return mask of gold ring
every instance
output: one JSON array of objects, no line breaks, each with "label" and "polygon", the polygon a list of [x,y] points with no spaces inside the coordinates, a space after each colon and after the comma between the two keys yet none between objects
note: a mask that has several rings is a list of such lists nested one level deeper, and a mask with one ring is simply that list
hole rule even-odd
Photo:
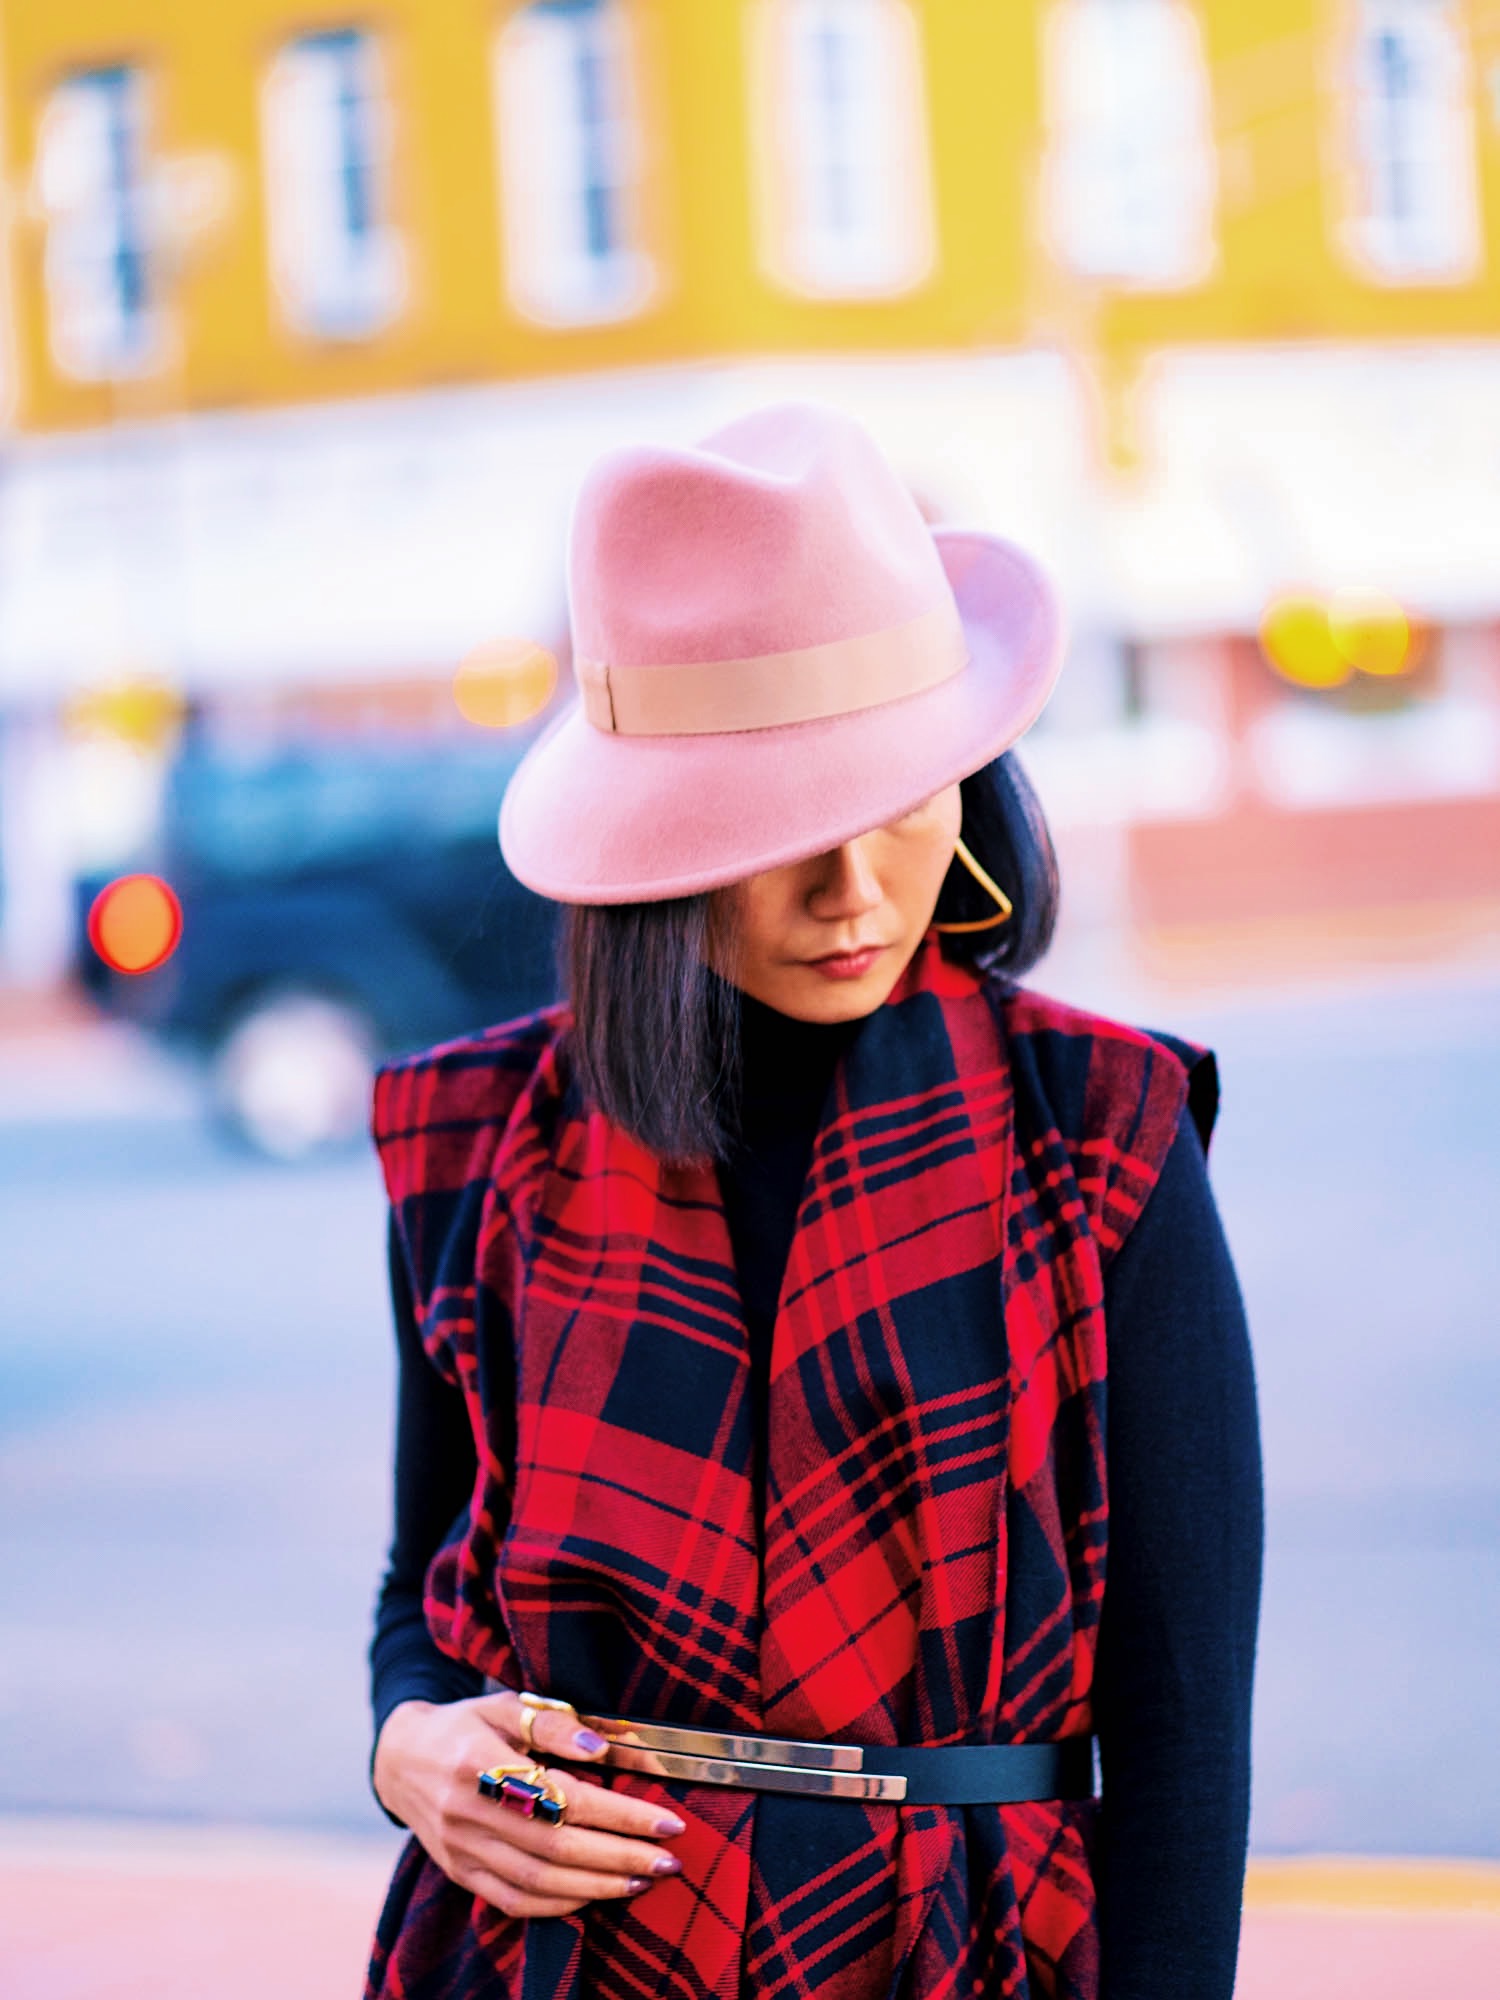
[{"label": "gold ring", "polygon": [[533,1734],[538,1710],[558,1710],[577,1716],[577,1712],[571,1703],[565,1700],[543,1696],[530,1690],[518,1690],[521,1718],[519,1730],[523,1743],[528,1750],[534,1750]]},{"label": "gold ring", "polygon": [[568,1806],[568,1799],[549,1771],[539,1766],[541,1776],[539,1781],[546,1798],[556,1807],[555,1817],[548,1815],[551,1823],[559,1825],[565,1823]]},{"label": "gold ring", "polygon": [[537,1818],[551,1825],[561,1825],[566,1817],[568,1800],[546,1768],[535,1762],[519,1766],[503,1765],[479,1773],[477,1783],[480,1794],[495,1800],[529,1818]]},{"label": "gold ring", "polygon": [[525,1779],[530,1782],[532,1773],[537,1767],[533,1762],[516,1761],[497,1764],[477,1774],[481,1777],[497,1781],[504,1776],[513,1776]]}]

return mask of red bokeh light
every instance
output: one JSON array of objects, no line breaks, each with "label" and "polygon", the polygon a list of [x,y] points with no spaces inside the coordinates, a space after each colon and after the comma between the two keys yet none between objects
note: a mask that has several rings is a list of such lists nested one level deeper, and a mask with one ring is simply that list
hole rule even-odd
[{"label": "red bokeh light", "polygon": [[151,874],[135,874],[112,881],[99,893],[91,907],[88,920],[88,937],[95,951],[111,969],[128,974],[145,973],[164,963],[176,948],[183,927],[180,901],[167,883]]}]

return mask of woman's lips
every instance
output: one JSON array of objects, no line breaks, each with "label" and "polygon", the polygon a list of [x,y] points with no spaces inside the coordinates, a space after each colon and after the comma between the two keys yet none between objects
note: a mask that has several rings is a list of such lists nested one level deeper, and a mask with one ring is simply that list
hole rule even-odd
[{"label": "woman's lips", "polygon": [[886,947],[876,945],[854,952],[836,953],[808,962],[813,970],[833,979],[855,979],[870,971]]}]

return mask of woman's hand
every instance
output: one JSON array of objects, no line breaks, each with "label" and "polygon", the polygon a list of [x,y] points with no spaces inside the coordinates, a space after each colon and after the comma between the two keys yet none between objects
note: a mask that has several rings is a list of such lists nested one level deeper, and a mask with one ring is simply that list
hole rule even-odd
[{"label": "woman's hand", "polygon": [[453,1703],[402,1702],[388,1716],[377,1741],[372,1778],[379,1801],[410,1828],[427,1854],[450,1878],[513,1917],[568,1915],[592,1900],[636,1895],[662,1874],[678,1872],[681,1864],[653,1839],[685,1831],[683,1820],[650,1803],[549,1765],[549,1778],[567,1798],[566,1820],[559,1826],[528,1817],[477,1792],[478,1773],[493,1766],[561,1756],[580,1762],[605,1755],[579,1742],[577,1716],[561,1710],[537,1710],[530,1751],[521,1733],[521,1705],[516,1691],[505,1691]]}]

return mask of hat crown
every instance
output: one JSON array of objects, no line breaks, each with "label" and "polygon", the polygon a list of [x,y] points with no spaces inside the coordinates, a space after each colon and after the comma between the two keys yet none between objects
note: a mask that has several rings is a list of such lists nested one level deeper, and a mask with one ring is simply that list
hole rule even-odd
[{"label": "hat crown", "polygon": [[760,659],[862,637],[909,623],[954,601],[938,550],[911,494],[864,430],[838,413],[801,403],[763,409],[723,427],[692,449],[626,448],[597,462],[579,494],[570,544],[569,579],[575,658],[621,668]]}]

